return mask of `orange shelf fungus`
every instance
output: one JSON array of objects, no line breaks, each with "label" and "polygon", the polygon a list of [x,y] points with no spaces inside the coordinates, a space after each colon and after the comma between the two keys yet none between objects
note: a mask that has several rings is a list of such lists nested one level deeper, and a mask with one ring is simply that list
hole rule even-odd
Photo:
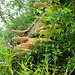
[{"label": "orange shelf fungus", "polygon": [[34,44],[32,43],[21,43],[21,44],[15,47],[14,48],[15,51],[20,50],[27,51],[31,51],[30,46]]},{"label": "orange shelf fungus", "polygon": [[20,36],[21,36],[26,32],[28,31],[26,30],[21,31],[17,30],[11,30],[11,32],[12,32]]},{"label": "orange shelf fungus", "polygon": [[27,37],[16,37],[12,38],[12,42],[13,41],[21,43],[26,43],[24,42],[28,41],[29,38]]},{"label": "orange shelf fungus", "polygon": [[[35,38],[31,39],[31,37],[27,42],[19,44],[19,45],[13,48],[15,52],[16,51],[20,51],[24,52],[28,51],[32,51],[34,49],[29,48],[34,44],[35,39],[34,41],[33,39]],[[38,41],[42,40],[42,42],[52,41],[50,40],[52,39],[40,38],[36,40],[40,40]],[[39,43],[37,41],[35,43]]]},{"label": "orange shelf fungus", "polygon": [[40,2],[41,3],[36,3],[35,2],[34,7],[42,7],[42,8],[48,5],[46,4],[48,3],[44,3]]}]

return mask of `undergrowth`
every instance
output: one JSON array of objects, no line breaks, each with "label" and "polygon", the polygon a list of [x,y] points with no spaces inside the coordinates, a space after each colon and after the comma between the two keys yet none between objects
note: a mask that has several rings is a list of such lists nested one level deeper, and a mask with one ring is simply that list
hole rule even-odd
[{"label": "undergrowth", "polygon": [[[43,22],[45,23],[38,23],[42,25],[48,29],[49,31],[54,30],[54,33],[52,34],[48,34],[43,37],[49,38],[47,37],[51,36],[52,40],[53,41],[44,43],[43,44],[42,39],[39,44],[34,44],[33,47],[35,46],[34,50],[31,52],[29,52],[23,53],[22,56],[20,52],[20,54],[16,56],[17,55],[12,55],[7,52],[4,51],[7,51],[7,48],[4,46],[0,44],[1,45],[0,48],[1,49],[0,54],[1,69],[0,70],[1,72],[0,73],[3,75],[65,75],[63,74],[68,75],[70,75],[73,71],[75,67],[75,27],[74,16],[70,9],[66,8],[56,9],[56,11],[53,11],[49,8],[46,9],[47,12],[44,12],[40,18],[45,21]],[[47,28],[46,25],[48,21],[52,26],[53,27]],[[59,24],[61,26],[59,27],[58,27],[55,31],[54,26],[55,24]],[[41,37],[43,33],[44,32],[40,33],[39,37]],[[3,61],[4,63],[5,61],[5,67],[4,65]],[[1,41],[0,43],[2,43]]]}]

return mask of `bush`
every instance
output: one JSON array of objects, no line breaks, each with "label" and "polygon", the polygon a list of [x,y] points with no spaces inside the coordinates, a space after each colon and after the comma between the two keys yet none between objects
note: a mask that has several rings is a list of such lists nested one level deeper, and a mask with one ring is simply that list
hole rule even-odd
[{"label": "bush", "polygon": [[[62,10],[62,8],[56,11],[51,12],[50,9],[51,8],[47,9],[48,11],[49,12],[45,12],[44,15],[43,13],[41,18],[44,20],[44,23],[39,23],[41,24],[45,27],[48,28],[45,26],[47,22],[51,23],[52,26],[53,27],[48,29],[49,31],[54,29],[54,27],[55,23],[60,25],[59,29],[58,27],[57,30],[51,35],[52,34],[44,36],[44,37],[48,38],[50,35],[53,38],[51,42],[43,43],[42,44],[42,40],[40,43],[36,44],[34,44],[35,48],[30,54],[30,52],[26,52],[28,53],[22,58],[25,58],[24,62],[22,59],[22,64],[20,64],[23,70],[20,72],[22,73],[18,72],[16,73],[20,74],[18,73],[22,74],[26,74],[41,75],[48,75],[53,74],[53,75],[57,74],[56,75],[60,74],[63,75],[68,73],[69,74],[71,73],[74,68],[75,64],[74,60],[75,56],[75,39],[74,41],[75,35],[74,37],[75,31],[75,27],[74,16],[71,11],[71,10],[67,8],[63,8]],[[40,36],[41,38],[41,34],[42,34],[41,32]]]},{"label": "bush", "polygon": [[[62,75],[67,74],[71,74],[73,70],[75,65],[75,60],[74,62],[75,56],[75,38],[74,40],[75,36],[75,27],[74,16],[70,9],[66,8],[56,9],[54,12],[52,9],[48,8],[45,10],[48,12],[43,13],[41,18],[41,19],[45,21],[44,22],[40,24],[47,28],[49,31],[54,30],[54,26],[55,24],[59,24],[61,26],[55,30],[53,34],[48,34],[45,36],[43,37],[49,38],[47,37],[51,36],[52,40],[51,42],[43,43],[41,40],[38,44],[34,44],[33,47],[35,47],[33,51],[31,52],[27,52],[20,56],[20,54],[17,56],[13,55],[15,56],[10,57],[10,60],[11,58],[13,62],[12,63],[13,64],[9,65],[9,71],[12,75],[12,72],[17,75],[28,75],[26,74],[33,75],[50,75],[50,74],[54,75],[58,75],[58,74]],[[46,27],[46,26],[47,22],[53,26],[49,28]],[[10,66],[12,65],[16,62],[14,62],[15,61],[18,63],[12,67]],[[41,33],[39,37],[41,37],[42,33]],[[9,62],[8,64],[10,64]]]}]

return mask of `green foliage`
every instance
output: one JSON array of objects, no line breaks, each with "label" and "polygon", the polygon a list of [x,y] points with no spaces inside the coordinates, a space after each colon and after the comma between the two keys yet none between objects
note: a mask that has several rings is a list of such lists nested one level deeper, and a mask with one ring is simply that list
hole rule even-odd
[{"label": "green foliage", "polygon": [[[5,41],[3,41],[4,39],[1,39],[0,42],[0,67],[0,74],[5,75],[3,74],[10,75],[29,75],[51,75],[62,75],[66,74],[67,75],[67,70],[69,75],[70,74],[71,74],[75,67],[74,68],[75,64],[75,27],[74,16],[71,9],[68,9],[67,7],[65,8],[59,8],[61,9],[55,8],[56,9],[50,8],[48,8],[44,11],[48,11],[43,13],[41,19],[45,21],[43,23],[39,23],[42,25],[47,29],[50,31],[55,29],[54,28],[55,24],[59,24],[60,26],[55,30],[53,34],[48,34],[43,37],[49,38],[47,37],[51,36],[52,40],[51,42],[47,42],[43,43],[42,40],[37,44],[35,44],[31,47],[35,49],[31,52],[27,52],[21,55],[21,53],[17,55],[16,54],[14,55],[9,54],[9,51],[8,51],[6,46],[5,45]],[[32,8],[30,9],[18,17],[17,17],[14,19],[7,22],[9,23],[5,25],[6,29],[3,34],[4,34],[4,36],[5,40],[9,38],[13,38],[11,37],[16,36],[10,33],[10,30],[14,29],[17,30],[23,30],[27,29],[30,24],[31,24],[34,19],[34,15],[35,15],[32,10],[35,10]],[[32,0],[33,2],[32,4],[31,0],[28,0],[28,4],[27,5],[32,7],[34,2],[36,1]],[[53,27],[47,28],[46,25],[48,21],[52,26]],[[4,70],[2,65],[7,65],[7,67],[4,66],[5,68]],[[17,0],[14,1],[16,1],[14,5],[15,5],[19,4],[17,3],[16,4]],[[39,37],[41,37],[43,33],[41,33]],[[40,13],[42,11],[36,11]],[[21,0],[17,1],[19,2]],[[42,0],[40,1],[45,1],[43,0]],[[8,12],[10,12],[9,9]],[[9,34],[8,36],[7,33]],[[17,5],[19,6],[21,5]],[[8,32],[6,31],[8,30]],[[8,49],[10,50],[12,49]]]},{"label": "green foliage", "polygon": [[[24,64],[26,63],[25,67],[28,66],[26,67],[30,69],[29,72],[32,71],[31,73],[34,75],[47,75],[51,74],[56,75],[54,74],[59,74],[63,75],[66,74],[67,68],[68,66],[68,71],[69,75],[73,70],[75,65],[74,57],[75,59],[75,38],[74,40],[75,36],[74,36],[75,34],[74,15],[72,14],[70,9],[66,8],[51,12],[52,11],[49,11],[50,9],[49,7],[48,11],[49,12],[44,13],[41,18],[46,22],[42,23],[39,24],[42,24],[44,27],[47,21],[51,21],[50,22],[52,26],[52,28],[47,29],[49,30],[53,30],[54,28],[55,23],[61,24],[60,25],[60,27],[56,29],[58,30],[51,35],[50,36],[54,39],[50,42],[46,43],[39,42],[41,43],[35,44],[34,43],[35,48],[34,49],[31,53],[28,52],[26,56],[26,60],[22,63]],[[47,35],[44,37],[48,37]],[[27,74],[30,74],[27,72],[26,70]],[[47,14],[46,15],[46,16],[43,15]],[[28,60],[30,61],[27,61]]]},{"label": "green foliage", "polygon": [[6,43],[4,39],[2,38],[0,38],[0,75],[10,75],[11,73],[11,69],[10,65],[12,65],[8,62],[12,60],[10,59],[11,57],[9,54],[9,52],[6,46]]}]

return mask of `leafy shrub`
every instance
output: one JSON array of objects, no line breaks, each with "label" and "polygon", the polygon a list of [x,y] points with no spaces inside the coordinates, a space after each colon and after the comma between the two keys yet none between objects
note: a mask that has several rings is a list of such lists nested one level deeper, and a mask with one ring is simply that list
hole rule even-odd
[{"label": "leafy shrub", "polygon": [[[53,27],[55,24],[55,23],[60,24],[60,28],[58,28],[56,32],[55,32],[51,35],[49,35],[53,38],[52,42],[45,43],[47,44],[41,42],[37,44],[35,44],[35,49],[30,53],[28,53],[28,57],[30,58],[29,62],[33,63],[32,70],[34,70],[34,73],[32,74],[36,75],[40,74],[41,75],[41,74],[46,75],[44,74],[49,75],[50,73],[54,75],[56,74],[60,74],[64,75],[66,73],[67,69],[68,66],[68,71],[69,75],[71,71],[72,72],[73,67],[74,69],[75,64],[74,60],[75,52],[75,41],[74,37],[75,38],[74,34],[75,34],[74,16],[71,11],[70,9],[66,8],[60,9],[56,11],[51,12],[50,9],[51,8],[47,9],[48,11],[49,12],[45,12],[44,15],[43,13],[41,18],[44,20],[44,23],[39,23],[42,24],[44,27],[47,21],[51,21],[50,22]],[[53,28],[54,27],[50,28],[47,30],[52,30]],[[48,35],[44,36],[47,37],[48,37]],[[28,58],[27,59],[28,61]]]},{"label": "leafy shrub", "polygon": [[4,38],[0,38],[0,75],[11,75],[12,73],[11,65],[10,61],[12,60],[12,57],[9,53],[8,49],[6,45],[6,40],[5,42]]},{"label": "leafy shrub", "polygon": [[[40,17],[43,21],[44,19],[44,23],[39,23],[45,27],[50,31],[54,29],[54,25],[57,24],[61,25],[60,26],[53,34],[50,34],[43,37],[49,38],[47,37],[51,36],[52,37],[52,41],[51,42],[43,43],[41,40],[40,43],[32,45],[34,46],[32,47],[35,47],[33,51],[32,52],[28,52],[24,54],[21,57],[19,54],[18,59],[16,59],[14,58],[18,58],[13,56],[11,57],[15,57],[11,59],[15,60],[14,59],[17,61],[17,65],[14,65],[14,67],[11,67],[11,64],[9,67],[13,68],[11,70],[13,70],[14,74],[19,75],[17,74],[22,75],[20,74],[24,75],[28,75],[26,74],[32,75],[30,74],[35,75],[51,75],[49,74],[55,75],[59,75],[57,74],[63,75],[69,73],[67,74],[71,74],[72,70],[73,71],[75,64],[75,60],[74,62],[75,56],[75,38],[74,40],[75,36],[75,27],[74,16],[71,11],[70,9],[66,8],[57,9],[56,11],[53,11],[49,8],[45,9],[48,11],[44,13],[43,12],[42,17]],[[46,26],[47,22],[48,22],[53,26],[49,28],[49,29]],[[41,33],[39,37],[41,37],[41,34],[43,33]],[[18,66],[19,69],[17,69]],[[9,72],[12,73],[11,71]],[[15,66],[16,68],[14,68]]]}]

